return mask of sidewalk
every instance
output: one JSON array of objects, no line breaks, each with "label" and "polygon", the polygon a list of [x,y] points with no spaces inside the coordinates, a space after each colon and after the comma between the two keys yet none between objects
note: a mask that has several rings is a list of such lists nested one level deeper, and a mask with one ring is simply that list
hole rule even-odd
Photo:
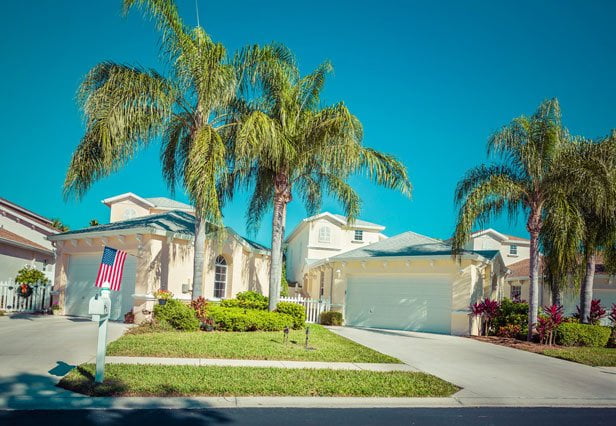
[{"label": "sidewalk", "polygon": [[335,362],[282,361],[272,360],[219,359],[193,358],[169,358],[147,357],[106,356],[106,364],[127,364],[150,365],[177,365],[200,366],[218,366],[241,367],[269,367],[295,369],[321,369],[344,370],[361,370],[387,372],[390,371],[404,371],[415,372],[420,370],[405,364],[365,363]]}]

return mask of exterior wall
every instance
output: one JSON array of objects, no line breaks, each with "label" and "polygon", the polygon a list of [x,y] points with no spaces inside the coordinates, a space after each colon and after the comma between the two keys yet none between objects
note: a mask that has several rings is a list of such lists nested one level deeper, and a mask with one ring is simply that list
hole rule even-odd
[{"label": "exterior wall", "polygon": [[[476,261],[464,259],[459,263],[449,258],[444,259],[412,259],[407,262],[406,258],[401,260],[392,260],[370,259],[342,262],[337,262],[311,268],[309,273],[305,291],[310,298],[320,299],[320,277],[323,272],[324,286],[322,299],[331,301],[333,310],[338,310],[344,312],[348,275],[377,274],[398,275],[409,274],[422,274],[445,275],[450,277],[452,290],[451,311],[451,333],[458,335],[469,335],[469,305],[484,297],[485,291],[490,294],[499,292],[498,285],[502,284],[503,271],[497,265],[494,269],[496,279],[491,281],[484,278],[492,276],[492,266],[483,265]],[[492,288],[492,282],[496,284],[496,288]]]},{"label": "exterior wall", "polygon": [[[337,221],[327,216],[319,218],[299,225],[301,229],[287,242],[286,255],[287,279],[292,282],[296,282],[303,285],[304,278],[309,269],[306,262],[319,260],[335,256],[387,238],[378,230],[358,226],[348,227],[342,225]],[[329,227],[331,237],[329,242],[319,242],[319,234],[321,227]],[[354,240],[355,230],[363,230],[363,238],[360,242]],[[302,291],[305,295],[306,290],[302,287]]]},{"label": "exterior wall", "polygon": [[151,214],[149,208],[145,207],[141,204],[136,203],[136,202],[129,198],[113,203],[110,207],[110,217],[109,222],[111,223],[119,221],[126,220],[125,213],[128,209],[132,209],[136,212],[134,217],[141,217],[146,216]]},{"label": "exterior wall", "polygon": [[0,281],[8,280],[13,281],[19,270],[26,266],[29,266],[44,272],[49,279],[53,281],[53,268],[55,264],[54,254],[45,254],[41,252],[24,248],[18,247],[12,245],[0,243]]},{"label": "exterior wall", "polygon": [[[490,234],[487,233],[471,239],[464,247],[471,250],[499,250],[505,264],[508,265],[526,259],[530,257],[530,246],[528,241],[517,241],[513,240],[501,241],[497,239]],[[510,245],[517,245],[517,255],[510,255]]]}]

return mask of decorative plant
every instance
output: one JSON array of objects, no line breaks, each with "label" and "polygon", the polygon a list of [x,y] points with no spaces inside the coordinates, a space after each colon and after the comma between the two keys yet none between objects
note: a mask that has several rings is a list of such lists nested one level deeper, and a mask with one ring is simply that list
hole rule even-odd
[{"label": "decorative plant", "polygon": [[544,344],[553,345],[555,340],[555,331],[559,325],[565,321],[564,308],[560,305],[554,304],[554,305],[542,307],[544,315],[539,316],[536,328],[540,339],[540,343]]},{"label": "decorative plant", "polygon": [[497,332],[496,330],[496,335],[500,337],[513,338],[517,338],[522,332],[522,326],[517,324],[506,324],[508,325],[498,327]]},{"label": "decorative plant", "polygon": [[16,283],[29,285],[40,284],[45,285],[50,283],[50,281],[45,275],[42,271],[36,269],[30,266],[26,266],[18,271],[15,281]]},{"label": "decorative plant", "polygon": [[155,297],[160,300],[168,300],[173,298],[173,293],[168,290],[160,289],[154,292],[154,297]]},{"label": "decorative plant", "polygon": [[[601,319],[607,316],[607,312],[601,305],[601,299],[594,299],[591,301],[590,312],[588,318],[588,323],[594,325],[599,325]],[[576,306],[577,312],[572,316],[578,319],[582,322],[581,314],[581,310],[580,306]]]},{"label": "decorative plant", "polygon": [[483,314],[483,310],[484,308],[482,302],[477,302],[475,303],[470,305],[470,307],[469,307],[471,311],[474,316],[480,316]]},{"label": "decorative plant", "polygon": [[616,303],[613,303],[611,309],[610,313],[608,317],[613,326],[615,326],[616,328]]},{"label": "decorative plant", "polygon": [[500,303],[498,301],[487,298],[482,302],[483,308],[483,316],[485,319],[485,335],[489,335],[492,322],[499,312],[500,307]]},{"label": "decorative plant", "polygon": [[196,299],[191,301],[191,306],[194,311],[196,316],[201,322],[203,324],[207,323],[208,320],[207,315],[207,301],[201,295]]}]

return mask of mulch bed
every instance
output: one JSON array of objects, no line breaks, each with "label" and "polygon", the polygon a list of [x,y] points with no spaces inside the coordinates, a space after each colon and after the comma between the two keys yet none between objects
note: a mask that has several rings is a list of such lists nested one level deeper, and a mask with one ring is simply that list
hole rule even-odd
[{"label": "mulch bed", "polygon": [[544,345],[532,342],[523,341],[512,338],[501,337],[495,336],[469,336],[473,339],[485,342],[527,351],[542,354],[544,350],[557,348],[557,346]]}]

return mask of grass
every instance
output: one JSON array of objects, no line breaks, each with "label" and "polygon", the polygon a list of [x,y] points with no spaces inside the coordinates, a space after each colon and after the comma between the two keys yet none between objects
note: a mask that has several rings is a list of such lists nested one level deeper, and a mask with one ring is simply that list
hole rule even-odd
[{"label": "grass", "polygon": [[283,344],[283,332],[179,332],[171,331],[124,335],[119,339],[109,344],[107,354],[114,356],[184,357],[189,358],[214,358],[276,360],[295,360],[337,362],[400,363],[397,359],[380,353],[335,334],[319,325],[310,325],[309,351],[304,348],[305,330],[290,330],[289,343]]},{"label": "grass", "polygon": [[424,373],[412,372],[376,372],[361,370],[350,370],[294,369],[273,368],[169,366],[112,364],[106,366],[106,378],[104,383],[95,385],[93,381],[95,366],[91,364],[85,364],[73,370],[61,380],[59,386],[69,390],[92,396],[345,396],[368,397],[444,397],[457,392],[459,388],[436,377]]},{"label": "grass", "polygon": [[592,366],[612,367],[616,366],[616,348],[577,347],[569,347],[567,348],[562,348],[548,349],[541,352],[545,355],[563,359]]}]

